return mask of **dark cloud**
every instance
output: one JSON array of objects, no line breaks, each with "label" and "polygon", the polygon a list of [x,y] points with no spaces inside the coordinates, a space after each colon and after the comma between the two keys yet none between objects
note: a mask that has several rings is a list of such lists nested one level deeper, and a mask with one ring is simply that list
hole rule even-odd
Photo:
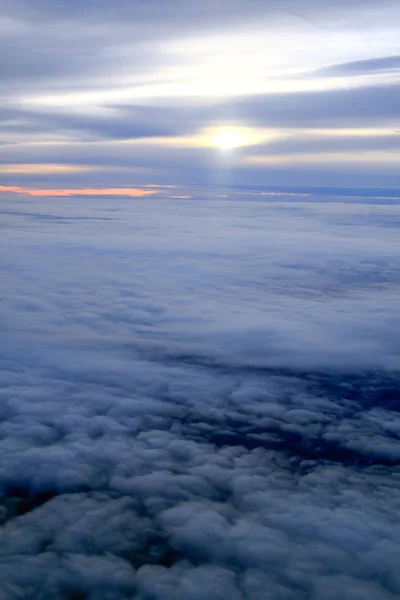
[{"label": "dark cloud", "polygon": [[[52,109],[47,111],[40,107],[23,110],[4,105],[2,111],[4,122],[10,122],[10,132],[20,133],[35,132],[55,133],[72,132],[83,137],[120,139],[159,136],[181,136],[195,133],[204,127],[237,121],[260,127],[295,129],[303,128],[370,128],[382,126],[395,126],[396,119],[400,120],[400,85],[382,85],[355,89],[263,95],[226,100],[202,101],[188,101],[182,106],[169,105],[151,106],[141,103],[126,106],[110,105],[104,114],[91,114],[89,110],[80,113]],[[383,143],[389,148],[391,141],[395,144],[399,141],[388,137]],[[381,143],[372,136],[366,143],[370,145]],[[325,139],[329,145],[332,141],[327,132]],[[349,135],[349,144],[358,142]]]},{"label": "dark cloud", "polygon": [[337,153],[339,163],[341,159],[341,153],[345,153],[348,158],[349,153],[353,155],[354,159],[361,158],[364,152],[388,152],[400,151],[400,137],[389,131],[387,135],[374,135],[374,130],[368,131],[363,135],[352,134],[350,130],[347,134],[339,135],[335,135],[335,128],[331,132],[327,131],[324,135],[313,135],[312,131],[293,133],[290,139],[273,142],[263,146],[253,147],[248,149],[249,154],[263,154],[267,155],[282,154],[295,154],[299,155],[305,153]]},{"label": "dark cloud", "polygon": [[173,201],[163,197],[140,200],[63,199],[2,201],[1,317],[3,346],[0,395],[1,595],[5,600],[68,600],[245,599],[298,600],[337,599],[390,600],[399,596],[398,466],[400,459],[400,398],[398,324],[399,267],[398,254],[399,205],[311,202],[306,199],[279,198],[279,202],[253,202],[245,192],[231,200],[216,198],[212,200]]},{"label": "dark cloud", "polygon": [[322,75],[331,75],[335,76],[352,75],[350,76],[400,71],[400,55],[396,56],[394,56],[379,58],[374,58],[365,60],[349,62],[331,66],[316,72]]},{"label": "dark cloud", "polygon": [[242,99],[231,103],[229,111],[239,119],[247,118],[255,124],[261,124],[265,126],[302,127],[336,127],[340,128],[351,127],[370,127],[382,124],[392,124],[396,120],[400,120],[400,85],[378,85],[360,88],[311,92],[305,92],[297,94],[274,94]]},{"label": "dark cloud", "polygon": [[[343,0],[336,1],[330,0],[321,4],[318,0],[308,0],[300,9],[297,0],[284,0],[278,7],[273,0],[226,0],[194,2],[187,6],[183,12],[180,0],[167,0],[161,4],[156,0],[151,0],[145,3],[138,3],[127,0],[116,0],[112,5],[106,2],[99,4],[93,1],[83,4],[77,0],[38,0],[33,4],[25,0],[17,0],[11,5],[4,0],[0,4],[4,15],[34,20],[43,18],[46,20],[90,18],[95,22],[98,20],[102,21],[106,18],[112,21],[123,21],[128,18],[141,21],[152,22],[168,18],[179,24],[184,23],[189,26],[196,27],[191,21],[195,16],[198,20],[198,24],[209,23],[215,18],[221,23],[230,23],[232,19],[240,19],[263,15],[291,16],[311,22],[315,19],[330,13],[336,15],[344,10],[350,14],[360,9],[376,11],[376,0],[353,0],[351,5]],[[397,7],[397,3],[392,0],[383,0],[382,6],[389,10]]]},{"label": "dark cloud", "polygon": [[126,109],[119,107],[112,108],[105,114],[87,114],[38,109],[25,110],[5,108],[2,112],[5,126],[9,121],[9,131],[23,140],[25,134],[67,134],[78,136],[81,141],[101,139],[115,139],[120,140],[134,138],[161,137],[179,135],[193,128],[194,123],[187,119],[182,122],[182,112],[179,119],[175,111],[146,106],[138,106],[131,109]]}]

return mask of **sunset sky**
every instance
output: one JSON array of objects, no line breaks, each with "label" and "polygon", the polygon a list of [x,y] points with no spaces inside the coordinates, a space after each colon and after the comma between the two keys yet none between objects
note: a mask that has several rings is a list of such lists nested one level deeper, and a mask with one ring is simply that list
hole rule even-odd
[{"label": "sunset sky", "polygon": [[108,3],[71,0],[1,0],[0,29],[1,74],[0,191],[12,193],[17,187],[58,191],[95,189],[140,188],[145,185],[301,186],[397,187],[400,162],[400,63],[398,27],[400,20],[400,3],[396,0],[325,0],[286,1],[258,0],[206,0],[182,3],[176,0],[136,2],[117,0]]}]

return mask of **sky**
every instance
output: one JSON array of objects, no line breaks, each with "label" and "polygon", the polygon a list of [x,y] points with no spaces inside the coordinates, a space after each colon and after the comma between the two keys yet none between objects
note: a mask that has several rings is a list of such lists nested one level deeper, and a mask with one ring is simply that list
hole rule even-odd
[{"label": "sky", "polygon": [[400,91],[399,0],[0,0],[0,561],[0,600],[395,600],[400,598],[400,233]]},{"label": "sky", "polygon": [[1,91],[0,96],[0,193],[19,193],[15,188],[54,190],[110,189],[119,188],[143,189],[146,185],[200,186],[274,186],[374,188],[398,187],[400,152],[400,60],[398,34],[400,6],[397,0],[306,0],[302,2],[291,0],[207,0],[184,3],[173,0],[143,2],[116,0],[112,3],[70,0],[0,0]]}]

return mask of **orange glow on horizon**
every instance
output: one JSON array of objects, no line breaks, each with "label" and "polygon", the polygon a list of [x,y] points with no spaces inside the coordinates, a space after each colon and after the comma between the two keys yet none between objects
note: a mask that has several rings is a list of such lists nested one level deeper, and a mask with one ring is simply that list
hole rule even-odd
[{"label": "orange glow on horizon", "polygon": [[88,172],[99,169],[97,167],[63,164],[48,164],[44,163],[40,164],[21,163],[19,164],[8,164],[0,165],[0,173],[5,174],[36,174],[40,175],[45,174],[54,174],[73,173]]},{"label": "orange glow on horizon", "polygon": [[53,196],[60,197],[83,196],[118,196],[141,197],[157,194],[158,190],[154,190],[135,188],[107,188],[97,189],[93,188],[71,189],[34,189],[17,186],[0,186],[0,193],[11,192],[9,193],[23,194],[36,197],[44,197]]}]

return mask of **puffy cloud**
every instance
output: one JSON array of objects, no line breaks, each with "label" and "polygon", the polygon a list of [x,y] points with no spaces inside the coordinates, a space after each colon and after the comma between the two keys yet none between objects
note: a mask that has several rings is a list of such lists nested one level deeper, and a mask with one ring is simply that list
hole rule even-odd
[{"label": "puffy cloud", "polygon": [[400,457],[398,307],[398,204],[331,203],[280,197],[279,201],[253,201],[244,193],[231,200],[166,200],[160,192],[159,197],[139,199],[16,198],[2,201],[1,275],[6,284],[1,296],[3,349],[0,393],[1,593],[6,600],[81,598],[108,600],[200,599],[231,600],[347,598],[389,600],[399,595],[398,463]]}]

